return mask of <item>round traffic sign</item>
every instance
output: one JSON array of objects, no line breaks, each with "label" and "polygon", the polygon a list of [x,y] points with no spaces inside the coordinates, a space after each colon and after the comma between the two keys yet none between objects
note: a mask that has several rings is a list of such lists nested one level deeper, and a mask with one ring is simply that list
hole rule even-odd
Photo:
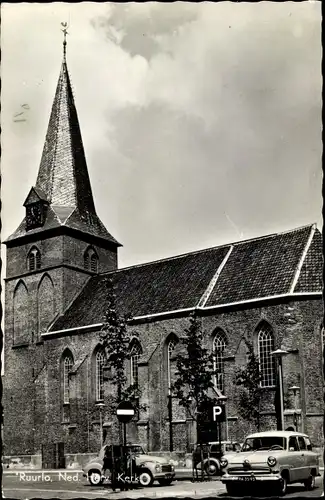
[{"label": "round traffic sign", "polygon": [[127,423],[126,422],[130,421],[133,417],[135,413],[135,411],[131,403],[127,401],[122,401],[118,406],[116,412],[119,421]]}]

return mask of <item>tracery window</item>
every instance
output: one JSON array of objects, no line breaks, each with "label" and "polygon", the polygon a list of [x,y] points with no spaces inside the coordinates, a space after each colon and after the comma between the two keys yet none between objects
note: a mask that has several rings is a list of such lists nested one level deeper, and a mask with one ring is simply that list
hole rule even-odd
[{"label": "tracery window", "polygon": [[260,383],[261,387],[273,387],[276,383],[276,379],[275,360],[271,353],[274,349],[274,337],[273,332],[271,326],[266,323],[260,325],[257,331],[258,333],[257,337],[258,341],[258,354],[260,370],[261,379]]},{"label": "tracery window", "polygon": [[63,364],[62,368],[63,372],[63,403],[67,405],[70,401],[70,379],[69,374],[73,366],[73,359],[72,354],[68,352],[64,355],[63,360]]},{"label": "tracery window", "polygon": [[27,262],[28,260],[28,269],[29,271],[33,271],[41,268],[41,254],[37,247],[33,247],[30,251],[28,255]]},{"label": "tracery window", "polygon": [[104,372],[105,356],[103,350],[99,349],[96,354],[95,357],[95,391],[96,401],[102,401],[104,398]]},{"label": "tracery window", "polygon": [[223,393],[224,391],[224,353],[227,344],[225,335],[222,331],[218,331],[215,335],[213,342],[214,367],[214,381],[215,387]]},{"label": "tracery window", "polygon": [[139,375],[138,364],[142,351],[141,346],[138,341],[135,341],[131,346],[130,368],[131,382],[132,386],[133,384],[137,386],[138,386],[139,382]]},{"label": "tracery window", "polygon": [[171,386],[173,382],[173,366],[172,359],[173,353],[178,342],[178,339],[175,337],[171,337],[167,343],[167,370],[168,388],[170,389]]},{"label": "tracery window", "polygon": [[93,272],[98,272],[98,259],[99,261],[97,254],[93,248],[89,247],[84,254],[84,268]]}]

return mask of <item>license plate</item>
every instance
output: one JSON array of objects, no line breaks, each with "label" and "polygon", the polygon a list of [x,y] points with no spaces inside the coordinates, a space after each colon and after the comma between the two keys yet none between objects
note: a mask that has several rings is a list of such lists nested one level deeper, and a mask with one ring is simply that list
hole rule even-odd
[{"label": "license plate", "polygon": [[170,474],[165,474],[165,478],[167,479],[171,479],[172,477],[172,475]]},{"label": "license plate", "polygon": [[252,481],[256,481],[256,478],[253,476],[239,476],[237,479],[240,481],[250,482]]}]

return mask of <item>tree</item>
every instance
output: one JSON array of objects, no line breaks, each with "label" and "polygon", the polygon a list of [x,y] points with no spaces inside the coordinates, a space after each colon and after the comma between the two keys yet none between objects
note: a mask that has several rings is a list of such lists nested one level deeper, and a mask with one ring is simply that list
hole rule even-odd
[{"label": "tree", "polygon": [[238,394],[238,413],[245,420],[253,422],[255,426],[259,429],[260,421],[260,410],[261,392],[260,388],[261,376],[258,359],[254,352],[254,349],[252,344],[245,340],[246,345],[248,350],[247,354],[248,356],[245,368],[239,368],[235,375],[235,384],[240,387]]},{"label": "tree", "polygon": [[[185,408],[197,423],[197,433],[199,425],[206,417],[206,413],[216,399],[209,396],[208,391],[214,387],[213,380],[214,371],[213,354],[203,347],[203,334],[200,319],[195,312],[190,317],[190,325],[185,331],[185,336],[180,338],[181,347],[183,347],[176,356],[176,380],[172,387],[173,395],[179,399],[179,404]],[[198,442],[200,440],[198,432]]]},{"label": "tree", "polygon": [[127,385],[127,378],[125,369],[127,361],[131,358],[130,343],[130,336],[127,330],[127,320],[124,315],[120,314],[117,309],[116,297],[112,280],[108,279],[105,283],[107,296],[107,307],[105,313],[105,320],[100,333],[100,339],[106,355],[106,368],[111,371],[111,375],[110,379],[112,384],[116,390],[113,399],[111,410],[114,411],[121,401],[130,401],[137,410],[141,393],[139,387],[135,384]]}]

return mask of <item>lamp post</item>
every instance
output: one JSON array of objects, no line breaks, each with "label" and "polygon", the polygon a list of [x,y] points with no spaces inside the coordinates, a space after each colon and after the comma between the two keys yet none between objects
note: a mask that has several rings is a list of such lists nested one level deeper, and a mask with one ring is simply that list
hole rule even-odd
[{"label": "lamp post", "polygon": [[294,424],[296,429],[294,430],[298,431],[298,417],[297,413],[298,407],[297,394],[300,390],[300,387],[298,386],[293,386],[289,387],[289,390],[293,392],[294,396]]},{"label": "lamp post", "polygon": [[100,448],[102,448],[103,444],[103,434],[102,417],[102,411],[105,406],[105,404],[103,403],[98,403],[95,405],[99,408],[99,412],[100,428]]},{"label": "lamp post", "polygon": [[284,430],[284,405],[283,384],[283,377],[282,358],[289,353],[285,350],[281,349],[277,349],[277,350],[271,352],[270,354],[274,356],[278,361],[278,382],[279,386],[280,406],[280,413],[281,429],[277,429],[280,430]]},{"label": "lamp post", "polygon": [[226,403],[228,398],[226,396],[222,395],[221,394],[218,398],[218,401],[223,403],[225,412],[225,423],[226,437],[226,441],[228,441],[229,437],[228,427],[228,423],[226,407]]}]

